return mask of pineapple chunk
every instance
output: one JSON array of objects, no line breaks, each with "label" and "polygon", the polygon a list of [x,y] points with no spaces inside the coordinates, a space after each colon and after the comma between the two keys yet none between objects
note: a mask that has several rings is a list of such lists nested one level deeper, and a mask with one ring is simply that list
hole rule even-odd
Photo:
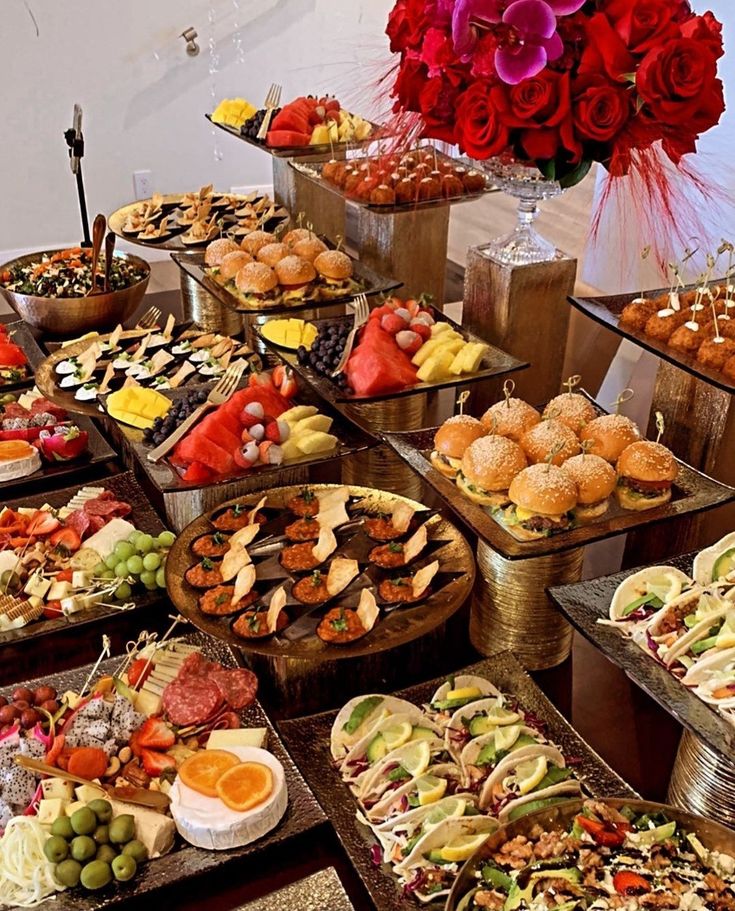
[{"label": "pineapple chunk", "polygon": [[303,454],[299,447],[297,441],[294,437],[291,437],[283,443],[281,445],[284,462],[290,461],[304,457]]},{"label": "pineapple chunk", "polygon": [[318,414],[304,418],[293,426],[292,434],[297,437],[305,432],[314,431],[329,432],[333,423],[333,419],[323,414]]},{"label": "pineapple chunk", "polygon": [[280,419],[285,421],[290,425],[295,424],[304,419],[318,414],[318,408],[314,406],[303,405],[295,406],[281,414]]},{"label": "pineapple chunk", "polygon": [[467,343],[456,355],[450,369],[451,375],[457,375],[473,373],[478,370],[484,357],[488,350],[488,346],[482,343]]},{"label": "pineapple chunk", "polygon": [[437,382],[447,378],[451,375],[449,371],[454,359],[454,352],[449,350],[449,346],[444,346],[435,354],[428,358],[420,368],[417,373],[418,379],[423,382]]},{"label": "pineapple chunk", "polygon": [[310,431],[299,437],[296,442],[302,453],[306,455],[312,455],[332,451],[337,445],[338,441],[338,437],[319,431]]}]

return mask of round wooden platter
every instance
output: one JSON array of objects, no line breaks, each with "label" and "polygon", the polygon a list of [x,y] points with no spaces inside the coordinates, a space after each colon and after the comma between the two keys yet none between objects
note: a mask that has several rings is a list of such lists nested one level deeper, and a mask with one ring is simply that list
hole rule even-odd
[{"label": "round wooden platter", "polygon": [[[36,370],[35,382],[38,388],[48,400],[72,413],[100,417],[100,408],[97,399],[87,402],[81,402],[75,399],[75,387],[67,391],[57,384],[56,366],[62,361],[82,354],[95,342],[103,342],[109,340],[110,332],[95,337],[80,340],[58,349],[43,360]],[[147,330],[135,329],[124,331],[120,336],[121,341],[132,340],[143,337],[147,334]]]},{"label": "round wooden platter", "polygon": [[361,486],[347,485],[351,500],[349,507],[370,513],[389,512],[397,501],[409,503],[419,516],[423,513],[432,516],[428,521],[429,540],[445,541],[430,557],[439,560],[439,573],[451,573],[454,578],[419,604],[396,609],[386,615],[381,614],[374,628],[362,638],[348,645],[327,645],[314,633],[292,641],[282,634],[262,640],[244,640],[231,630],[232,617],[213,617],[203,614],[198,607],[198,592],[184,580],[185,571],[197,560],[190,548],[195,538],[214,529],[209,517],[234,504],[253,506],[267,495],[266,508],[285,508],[285,504],[307,486],[312,490],[325,490],[344,486],[333,484],[302,484],[253,493],[231,500],[195,520],[180,533],[167,558],[166,579],[169,596],[177,609],[199,629],[247,653],[278,661],[314,662],[371,656],[383,653],[418,639],[445,623],[462,605],[471,592],[475,574],[475,561],[469,545],[458,529],[439,514],[432,514],[424,505],[399,495]]}]

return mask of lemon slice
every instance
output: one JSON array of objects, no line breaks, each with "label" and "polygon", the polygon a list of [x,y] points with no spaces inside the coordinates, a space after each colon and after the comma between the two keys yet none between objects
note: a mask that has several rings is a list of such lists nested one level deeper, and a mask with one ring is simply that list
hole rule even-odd
[{"label": "lemon slice", "polygon": [[484,713],[490,723],[499,726],[511,725],[516,723],[521,720],[521,716],[516,712],[511,711],[500,706],[495,706],[490,708]]},{"label": "lemon slice", "polygon": [[497,752],[510,750],[520,736],[522,726],[516,725],[499,726],[495,731],[494,738]]},{"label": "lemon slice", "polygon": [[427,775],[422,778],[419,778],[416,783],[418,793],[419,805],[424,806],[434,803],[442,798],[446,790],[448,783],[446,779],[442,779],[431,775]]},{"label": "lemon slice", "polygon": [[410,721],[403,721],[392,727],[386,728],[381,732],[388,751],[391,751],[399,747],[408,742],[414,729]]},{"label": "lemon slice", "polygon": [[544,755],[521,762],[516,768],[514,777],[517,782],[520,795],[525,795],[534,789],[543,779],[547,772],[547,759]]},{"label": "lemon slice", "polygon": [[480,846],[487,840],[489,833],[480,833],[478,834],[459,836],[453,840],[450,844],[441,849],[441,854],[444,861],[451,862],[463,862],[469,859]]},{"label": "lemon slice", "polygon": [[400,748],[400,753],[395,758],[399,761],[401,766],[414,778],[424,773],[430,764],[431,752],[429,743],[425,741],[413,741]]},{"label": "lemon slice", "polygon": [[466,806],[466,800],[454,797],[448,797],[437,803],[437,806],[426,816],[424,826],[435,826],[449,818],[458,818],[463,816]]}]

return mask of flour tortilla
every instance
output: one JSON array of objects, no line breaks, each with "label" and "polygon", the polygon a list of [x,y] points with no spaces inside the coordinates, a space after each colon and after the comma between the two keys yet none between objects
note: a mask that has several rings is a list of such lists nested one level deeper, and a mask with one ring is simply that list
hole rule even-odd
[{"label": "flour tortilla", "polygon": [[[396,767],[402,765],[403,758],[411,753],[416,743],[410,741],[390,752],[350,784],[351,789],[361,801],[368,800],[372,802],[380,799],[390,786],[389,774]],[[438,734],[436,740],[428,741],[430,753],[429,764],[436,763],[438,755],[444,752],[444,742]],[[423,770],[419,775],[426,774]]]},{"label": "flour tortilla", "polygon": [[[723,709],[735,709],[735,647],[717,651],[713,654],[697,661],[681,680],[683,684],[693,688],[697,695],[708,704]],[[727,686],[733,686],[732,696],[724,698],[716,698],[712,692]]]},{"label": "flour tortilla", "polygon": [[[504,728],[500,727],[493,731],[475,738],[465,746],[460,755],[460,762],[465,771],[469,765],[475,765],[477,759],[486,745],[495,743],[496,733]],[[549,742],[537,731],[527,726],[520,724],[506,727],[515,727],[519,728],[516,740],[523,735],[532,736],[538,745],[545,745]],[[518,753],[523,749],[532,749],[532,744],[525,747],[519,747],[516,751],[511,747],[509,752],[501,761]],[[496,763],[492,770],[497,767],[500,763]]]},{"label": "flour tortilla", "polygon": [[[341,761],[354,746],[363,738],[382,720],[392,714],[401,713],[411,713],[419,711],[416,706],[411,703],[393,696],[378,694],[366,694],[355,697],[348,701],[338,713],[332,727],[330,738],[330,749],[333,759]],[[349,733],[344,729],[349,721],[353,711],[366,699],[380,700],[363,719],[361,724],[353,733]]]},{"label": "flour tortilla", "polygon": [[[493,818],[481,815],[470,816],[448,819],[430,830],[419,840],[407,858],[400,864],[395,866],[394,871],[404,877],[410,872],[422,867],[436,867],[426,856],[433,850],[439,850],[452,844],[455,840],[464,836],[486,833],[488,836],[499,828],[498,822]],[[439,893],[434,893],[432,897],[436,898]]]},{"label": "flour tortilla", "polygon": [[709,585],[716,580],[712,580],[714,566],[720,556],[730,549],[735,548],[735,532],[732,532],[714,544],[700,552],[694,560],[693,569],[693,575],[696,582],[702,585]]},{"label": "flour tortilla", "polygon": [[649,592],[651,584],[663,589],[668,582],[668,591],[663,598],[664,606],[672,600],[680,595],[683,589],[691,585],[692,581],[685,573],[673,567],[667,566],[653,566],[639,571],[626,578],[617,588],[611,602],[609,616],[611,621],[625,621],[624,612],[627,607],[640,597]]},{"label": "flour tortilla", "polygon": [[392,714],[382,719],[373,727],[351,748],[341,763],[340,770],[343,779],[348,781],[358,777],[350,773],[349,766],[363,758],[372,740],[384,730],[406,722],[435,731],[437,739],[441,739],[441,730],[417,707],[413,707],[413,711]]},{"label": "flour tortilla", "polygon": [[[447,694],[451,691],[459,689],[463,689],[472,687],[480,690],[480,698],[500,695],[500,691],[489,681],[484,678],[474,675],[464,675],[460,674],[455,676],[452,681],[446,681],[436,690],[429,703],[433,705],[446,699]],[[458,710],[452,709],[453,715]]]},{"label": "flour tortilla", "polygon": [[[485,782],[480,795],[480,807],[485,810],[494,803],[494,788],[515,770],[520,763],[533,759],[540,756],[545,756],[548,761],[562,768],[566,767],[566,762],[561,752],[555,747],[549,744],[538,744],[520,748],[513,752],[499,763]],[[528,793],[534,795],[533,799],[538,798],[542,793],[535,790]]]},{"label": "flour tortilla", "polygon": [[464,786],[464,778],[461,768],[455,763],[440,763],[430,766],[422,775],[407,782],[399,788],[392,791],[370,809],[366,811],[367,817],[371,825],[378,824],[400,815],[406,811],[397,809],[396,805],[402,798],[406,797],[416,789],[416,779],[428,775],[455,781]]}]

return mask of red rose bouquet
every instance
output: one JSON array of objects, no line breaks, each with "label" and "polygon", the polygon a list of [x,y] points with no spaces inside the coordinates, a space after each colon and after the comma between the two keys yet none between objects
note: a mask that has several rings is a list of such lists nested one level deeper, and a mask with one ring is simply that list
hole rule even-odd
[{"label": "red rose bouquet", "polygon": [[467,155],[479,160],[505,154],[537,166],[544,176],[568,187],[582,179],[593,162],[600,162],[615,177],[652,169],[661,152],[678,167],[684,155],[696,151],[698,137],[717,123],[725,109],[723,87],[717,73],[717,60],[723,53],[721,26],[711,13],[696,15],[685,0],[398,0],[390,14],[387,32],[393,52],[401,56],[392,90],[395,114],[409,117],[410,126],[421,135],[458,145]]}]

